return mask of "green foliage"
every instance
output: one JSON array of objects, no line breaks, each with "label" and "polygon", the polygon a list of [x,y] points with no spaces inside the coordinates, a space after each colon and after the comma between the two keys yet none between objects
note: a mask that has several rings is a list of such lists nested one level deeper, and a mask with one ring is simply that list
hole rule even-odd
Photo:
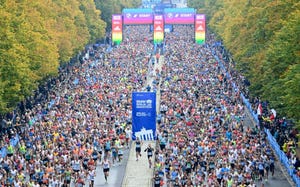
[{"label": "green foliage", "polygon": [[85,45],[98,39],[104,37],[106,24],[100,19],[100,11],[96,9],[95,3],[91,0],[82,1],[78,0],[51,0],[47,1],[41,0],[21,0],[17,1],[3,0],[0,3],[0,99],[0,115],[10,111],[21,101],[26,97],[32,94],[32,91],[36,89],[39,83],[49,77],[57,75],[59,65],[63,63],[67,63],[75,54],[82,50]]},{"label": "green foliage", "polygon": [[94,0],[95,3],[98,10],[99,9],[101,12],[101,19],[105,21],[107,25],[106,30],[109,31],[111,30],[111,22],[112,14],[121,14],[123,9],[126,8],[136,8],[140,5],[141,1],[141,0],[100,0]]},{"label": "green foliage", "polygon": [[7,5],[1,4],[0,14],[1,18],[0,25],[0,80],[1,84],[0,93],[0,112],[7,112],[11,110],[17,103],[30,93],[30,90],[36,86],[34,81],[32,79],[38,80],[40,78],[32,72],[29,66],[30,62],[29,50],[27,46],[20,41],[24,40],[28,40],[28,38],[32,37],[32,33],[26,33],[30,29],[30,25],[24,20],[24,15],[16,11],[14,2],[13,4],[9,4],[10,8],[10,12],[4,10],[3,7]]},{"label": "green foliage", "polygon": [[299,46],[300,38],[300,2],[297,0],[276,0],[278,1],[267,0],[263,1],[259,0],[189,0],[188,4],[193,7],[198,9],[198,13],[205,13],[209,19],[208,23],[209,27],[221,37],[226,47],[232,55],[237,65],[237,68],[243,72],[251,82],[250,90],[253,95],[262,97],[265,100],[269,100],[272,107],[276,109],[279,113],[295,120],[300,127],[300,79],[299,81],[300,73],[300,44]]},{"label": "green foliage", "polygon": [[266,51],[266,57],[263,63],[264,74],[262,78],[264,85],[262,88],[263,92],[262,97],[269,99],[271,104],[275,106],[280,107],[286,114],[294,119],[299,120],[300,106],[300,47],[299,43],[300,39],[300,9],[295,9],[297,10],[292,11],[287,19],[282,21],[283,27],[277,32],[275,34],[273,39],[270,43],[269,47]]},{"label": "green foliage", "polygon": [[100,18],[101,13],[100,10],[97,10],[93,0],[87,0],[83,1],[80,1],[80,10],[84,13],[88,29],[89,29],[89,33],[91,37],[90,36],[90,41],[93,42],[100,38],[102,38],[106,35],[105,34],[106,23],[102,20]]}]

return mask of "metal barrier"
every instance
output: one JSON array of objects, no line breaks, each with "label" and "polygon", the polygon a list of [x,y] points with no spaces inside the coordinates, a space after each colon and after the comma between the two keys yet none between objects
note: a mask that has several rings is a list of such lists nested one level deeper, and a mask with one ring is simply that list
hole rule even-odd
[{"label": "metal barrier", "polygon": [[[286,155],[280,148],[276,140],[272,135],[268,129],[264,128],[265,133],[267,134],[267,138],[269,143],[275,152],[278,157],[280,161],[284,166],[288,172],[288,173],[296,184],[297,187],[300,187],[300,179],[295,173],[296,170],[295,169],[293,165],[289,160]],[[253,111],[252,107],[248,99],[241,93],[240,96],[242,99],[244,104],[250,112],[251,115],[257,126],[259,126],[259,122],[257,114]],[[217,55],[215,55],[215,58],[218,62],[220,67],[225,70],[227,71],[223,64]],[[231,78],[230,74],[228,73],[225,74],[229,81]],[[232,84],[232,85],[235,90],[237,89],[236,85],[233,81]]]}]

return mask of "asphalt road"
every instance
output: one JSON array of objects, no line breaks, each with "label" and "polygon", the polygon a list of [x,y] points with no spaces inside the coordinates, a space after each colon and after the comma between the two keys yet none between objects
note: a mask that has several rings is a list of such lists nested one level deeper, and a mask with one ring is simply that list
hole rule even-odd
[{"label": "asphalt road", "polygon": [[116,165],[111,167],[110,170],[108,180],[106,184],[105,180],[103,170],[100,166],[98,166],[96,172],[95,187],[118,187],[122,186],[122,182],[125,174],[126,168],[127,163],[129,155],[129,150],[131,149],[125,149],[124,152],[123,159],[121,163],[117,163]]},{"label": "asphalt road", "polygon": [[[97,165],[95,181],[94,187],[120,187],[122,186],[122,182],[125,174],[127,161],[128,161],[129,153],[130,149],[124,149],[123,160],[119,163],[115,164],[115,165],[110,167],[110,170],[108,180],[106,184],[105,180],[103,170],[99,163],[98,165]],[[85,187],[89,187],[88,182],[87,180],[86,183]],[[71,187],[75,187],[75,184],[73,183],[72,182]]]}]

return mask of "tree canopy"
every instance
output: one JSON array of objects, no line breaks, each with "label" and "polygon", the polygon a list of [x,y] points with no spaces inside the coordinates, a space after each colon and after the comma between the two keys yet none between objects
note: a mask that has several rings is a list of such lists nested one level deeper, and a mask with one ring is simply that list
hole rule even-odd
[{"label": "tree canopy", "polygon": [[59,66],[68,62],[75,54],[84,49],[84,46],[97,40],[105,36],[106,23],[100,17],[101,11],[96,9],[96,6],[93,0],[86,0],[84,1],[76,0],[17,0],[13,1],[9,0],[1,0],[0,3],[0,67],[0,115],[11,111],[21,101],[32,93],[43,80],[57,75]]},{"label": "tree canopy", "polygon": [[107,31],[110,31],[111,29],[111,22],[112,14],[121,14],[123,9],[126,8],[134,8],[138,7],[141,3],[141,0],[100,0],[94,0],[96,5],[97,9],[101,10],[102,14],[101,15],[101,19],[105,21],[107,24]]},{"label": "tree canopy", "polygon": [[267,0],[263,1],[259,0],[189,0],[188,5],[197,9],[199,13],[204,13],[207,15],[209,27],[222,39],[225,46],[233,57],[236,63],[238,70],[244,74],[250,81],[250,93],[254,96],[258,96],[270,102],[271,107],[275,108],[280,114],[288,117],[300,125],[300,44],[300,2],[297,0],[276,0],[278,1]]}]

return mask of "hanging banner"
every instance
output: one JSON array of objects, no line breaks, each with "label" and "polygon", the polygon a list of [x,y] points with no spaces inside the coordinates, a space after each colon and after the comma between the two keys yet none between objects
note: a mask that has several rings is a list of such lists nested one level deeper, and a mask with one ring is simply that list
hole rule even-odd
[{"label": "hanging banner", "polygon": [[195,42],[198,44],[203,44],[205,43],[206,29],[206,23],[205,14],[197,14],[195,20]]},{"label": "hanging banner", "polygon": [[154,15],[154,25],[153,23],[154,27],[153,25],[154,34],[153,38],[154,44],[162,43],[164,39],[164,22],[163,15]]},{"label": "hanging banner", "polygon": [[112,43],[115,44],[119,45],[122,41],[122,15],[120,14],[116,14],[112,15]]},{"label": "hanging banner", "polygon": [[191,8],[166,8],[164,11],[164,16],[165,24],[194,24],[195,22],[195,9]]},{"label": "hanging banner", "polygon": [[156,93],[154,92],[133,92],[132,95],[132,138],[134,141],[138,137],[142,140],[155,140],[156,138]]},{"label": "hanging banner", "polygon": [[153,24],[153,13],[152,9],[123,9],[124,24],[127,25],[131,25],[148,24]]}]

